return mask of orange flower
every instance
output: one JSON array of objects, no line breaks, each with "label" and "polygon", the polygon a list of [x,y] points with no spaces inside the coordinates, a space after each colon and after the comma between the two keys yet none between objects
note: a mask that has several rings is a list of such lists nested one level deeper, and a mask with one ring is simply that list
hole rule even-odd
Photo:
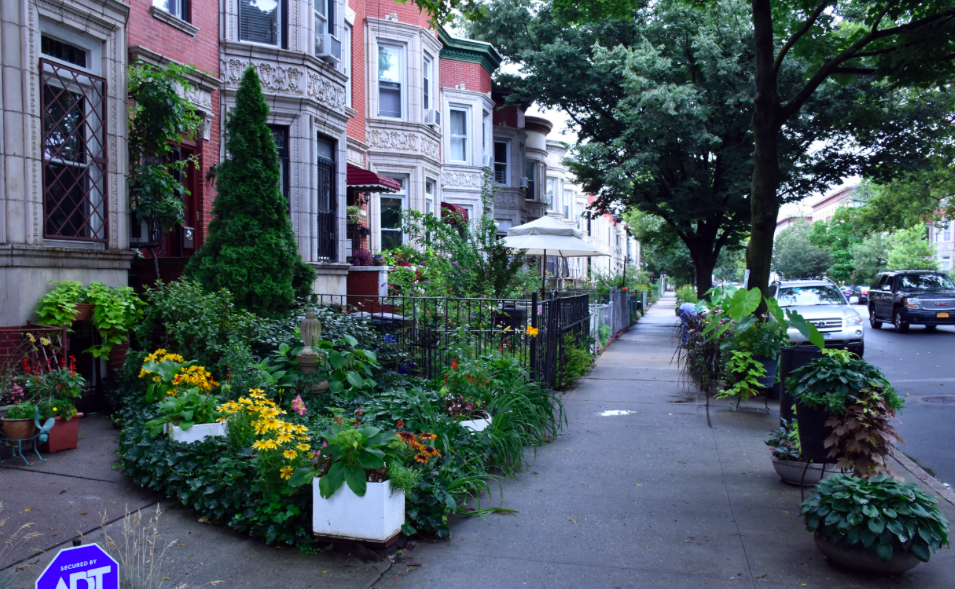
[{"label": "orange flower", "polygon": [[433,447],[428,446],[422,449],[422,453],[423,453],[430,457],[440,457],[440,451]]},{"label": "orange flower", "polygon": [[432,441],[430,440],[434,440],[438,437],[435,434],[431,433],[421,433],[418,437],[423,440]]},{"label": "orange flower", "polygon": [[426,454],[420,453],[416,454],[414,458],[416,462],[421,463],[423,464],[428,462],[429,460],[428,456]]},{"label": "orange flower", "polygon": [[403,442],[410,444],[414,443],[416,441],[416,437],[412,432],[401,431],[396,434],[401,438]]}]

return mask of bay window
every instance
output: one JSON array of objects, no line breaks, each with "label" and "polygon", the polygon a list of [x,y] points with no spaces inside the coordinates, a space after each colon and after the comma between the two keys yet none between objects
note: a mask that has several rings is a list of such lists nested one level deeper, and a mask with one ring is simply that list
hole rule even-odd
[{"label": "bay window", "polygon": [[403,49],[397,46],[379,45],[378,50],[378,115],[383,117],[403,119],[403,57]]},{"label": "bay window", "polygon": [[284,26],[286,15],[285,0],[239,0],[239,37],[241,41],[245,41],[283,47],[285,42],[284,35]]},{"label": "bay window", "polygon": [[467,162],[468,150],[467,110],[458,108],[451,108],[449,112],[450,116],[450,160],[454,162]]},{"label": "bay window", "polygon": [[509,153],[509,142],[496,142],[494,144],[494,167],[495,181],[498,185],[505,186],[509,185],[508,171]]}]

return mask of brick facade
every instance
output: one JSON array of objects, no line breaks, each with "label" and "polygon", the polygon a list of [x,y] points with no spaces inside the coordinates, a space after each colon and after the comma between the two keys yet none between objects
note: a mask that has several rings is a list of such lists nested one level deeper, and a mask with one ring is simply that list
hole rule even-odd
[{"label": "brick facade", "polygon": [[492,89],[492,81],[491,74],[478,63],[460,61],[441,58],[440,63],[440,88],[458,88],[460,84],[464,83],[464,89],[488,94]]}]

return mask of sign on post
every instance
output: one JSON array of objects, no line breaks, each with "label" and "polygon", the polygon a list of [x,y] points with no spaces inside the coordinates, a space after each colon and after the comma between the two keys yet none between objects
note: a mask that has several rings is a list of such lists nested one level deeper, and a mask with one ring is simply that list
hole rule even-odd
[{"label": "sign on post", "polygon": [[97,544],[67,548],[60,551],[36,581],[35,589],[119,589],[119,567],[117,562]]}]

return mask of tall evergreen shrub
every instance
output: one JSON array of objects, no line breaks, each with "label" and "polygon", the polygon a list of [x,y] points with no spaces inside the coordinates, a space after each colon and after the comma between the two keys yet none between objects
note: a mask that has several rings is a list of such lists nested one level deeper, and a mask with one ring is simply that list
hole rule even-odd
[{"label": "tall evergreen shrub", "polygon": [[295,297],[309,295],[315,272],[300,256],[288,212],[288,203],[281,193],[279,184],[280,172],[277,150],[267,122],[268,109],[256,70],[250,66],[245,72],[236,96],[236,106],[227,120],[227,146],[230,158],[220,164],[217,174],[218,195],[215,201],[207,240],[190,261],[185,272],[186,277],[196,280],[207,290],[214,291],[224,288],[231,292],[237,305],[263,316],[274,317],[282,315],[292,308]]}]

